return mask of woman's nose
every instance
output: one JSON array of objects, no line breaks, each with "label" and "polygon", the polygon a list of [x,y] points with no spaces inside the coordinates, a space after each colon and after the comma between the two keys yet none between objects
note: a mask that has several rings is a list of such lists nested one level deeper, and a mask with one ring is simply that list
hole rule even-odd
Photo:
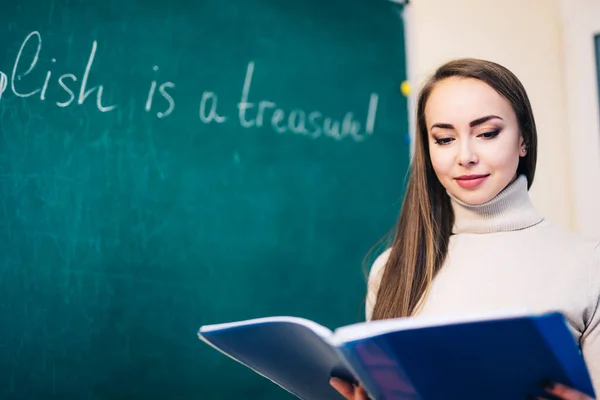
[{"label": "woman's nose", "polygon": [[464,165],[468,165],[477,164],[478,160],[477,154],[472,143],[469,141],[464,141],[460,147],[460,152],[458,156],[458,160],[459,164]]}]

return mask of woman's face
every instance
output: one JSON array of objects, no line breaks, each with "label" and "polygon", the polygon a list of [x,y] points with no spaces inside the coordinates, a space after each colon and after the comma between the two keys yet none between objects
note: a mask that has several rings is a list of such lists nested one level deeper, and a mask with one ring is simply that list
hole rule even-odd
[{"label": "woman's face", "polygon": [[515,179],[520,156],[525,156],[524,144],[513,109],[508,101],[485,83],[476,79],[451,77],[438,82],[432,91],[425,107],[425,118],[428,134],[430,156],[434,170],[440,182],[449,193],[468,204],[481,204],[490,200]]}]

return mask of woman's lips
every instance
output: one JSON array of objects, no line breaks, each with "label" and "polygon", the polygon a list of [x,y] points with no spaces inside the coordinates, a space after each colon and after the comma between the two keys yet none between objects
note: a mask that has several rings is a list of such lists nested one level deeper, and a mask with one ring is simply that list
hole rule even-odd
[{"label": "woman's lips", "polygon": [[480,185],[486,180],[489,175],[462,175],[464,176],[457,177],[456,180],[459,185],[464,188],[474,188]]}]

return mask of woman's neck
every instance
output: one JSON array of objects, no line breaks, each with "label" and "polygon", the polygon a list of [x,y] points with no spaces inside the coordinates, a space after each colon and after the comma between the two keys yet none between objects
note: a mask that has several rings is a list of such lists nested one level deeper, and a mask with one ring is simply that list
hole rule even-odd
[{"label": "woman's neck", "polygon": [[486,203],[476,205],[468,204],[449,194],[454,212],[455,220],[453,228],[453,234],[466,233],[488,233],[514,231],[527,228],[540,223],[544,219],[535,208],[529,196],[526,175],[521,175],[497,195]]}]

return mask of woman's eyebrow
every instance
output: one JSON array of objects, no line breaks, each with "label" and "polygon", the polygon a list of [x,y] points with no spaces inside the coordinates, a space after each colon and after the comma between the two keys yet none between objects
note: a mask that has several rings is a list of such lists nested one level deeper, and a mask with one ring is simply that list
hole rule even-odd
[{"label": "woman's eyebrow", "polygon": [[431,129],[435,128],[435,127],[443,129],[454,129],[454,126],[450,124],[444,123],[436,123],[431,126]]},{"label": "woman's eyebrow", "polygon": [[[476,127],[474,126],[480,125],[492,119],[498,119],[503,120],[502,118],[496,115],[488,115],[474,120],[470,122],[469,126],[472,127]],[[442,129],[454,129],[454,126],[452,124],[444,123],[437,123],[432,125],[430,129],[432,129],[436,127]]]},{"label": "woman's eyebrow", "polygon": [[498,119],[502,120],[502,118],[498,116],[494,115],[489,115],[474,120],[470,122],[469,126],[472,127],[482,124],[492,119]]}]

